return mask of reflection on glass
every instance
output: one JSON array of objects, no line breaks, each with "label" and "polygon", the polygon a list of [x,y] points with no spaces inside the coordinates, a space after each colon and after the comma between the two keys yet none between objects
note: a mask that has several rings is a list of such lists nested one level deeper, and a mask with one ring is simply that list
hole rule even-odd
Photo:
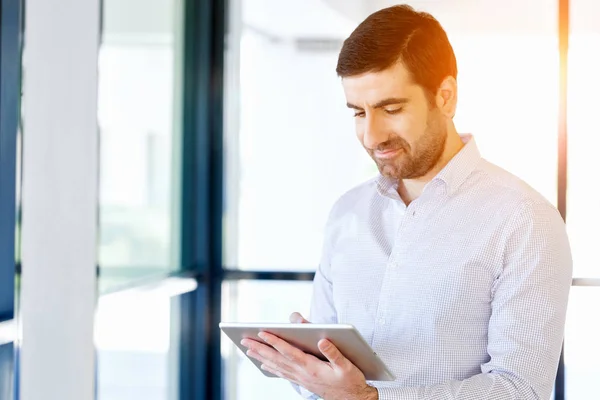
[{"label": "reflection on glass", "polygon": [[[288,3],[271,0],[239,0],[231,5],[226,78],[226,177],[225,262],[229,268],[283,270],[314,270],[318,263],[326,218],[334,201],[353,186],[377,174],[376,168],[354,136],[354,127],[335,68],[341,42],[367,14],[393,2],[318,0]],[[521,177],[552,202],[556,203],[558,70],[557,13],[556,1],[540,0],[529,2],[527,7],[511,8],[500,2],[474,2],[467,7],[459,0],[440,2],[407,2],[436,16],[446,28],[457,55],[459,70],[459,105],[455,121],[460,132],[473,133],[484,157]]]},{"label": "reflection on glass", "polygon": [[600,343],[598,339],[600,335],[600,321],[597,317],[597,306],[600,302],[600,287],[572,287],[569,302],[565,335],[565,350],[564,354],[566,379],[566,398],[575,400],[582,399],[595,399],[600,398],[600,388],[597,384],[597,380],[600,375],[600,365],[598,361],[600,357]]},{"label": "reflection on glass", "polygon": [[178,170],[173,154],[178,154],[180,111],[178,96],[180,92],[179,74],[183,0],[104,0],[103,5],[103,30],[99,58],[99,118],[101,151],[100,166],[100,243],[99,260],[104,284],[134,279],[144,275],[167,271],[174,268],[176,241],[176,203]]},{"label": "reflection on glass", "polygon": [[572,248],[574,264],[574,276],[579,277],[600,277],[600,269],[598,265],[597,248],[598,226],[600,226],[600,209],[598,201],[600,197],[600,190],[597,182],[597,156],[600,145],[600,128],[597,122],[597,114],[600,107],[600,100],[597,96],[600,86],[597,76],[600,66],[600,52],[593,50],[600,47],[600,27],[597,22],[600,15],[600,3],[588,0],[573,0],[571,4],[571,33],[569,46],[568,87],[568,174],[567,225]]},{"label": "reflection on glass", "polygon": [[95,341],[97,352],[97,380],[98,400],[178,400],[178,368],[179,358],[178,325],[176,318],[179,313],[179,297],[170,297],[159,291],[147,293],[131,293],[126,291],[101,297],[97,309],[95,324]]},{"label": "reflection on glass", "polygon": [[[301,312],[304,316],[308,316],[312,286],[310,282],[249,281],[224,282],[222,293],[222,320],[234,322],[288,322],[289,315],[295,311]],[[265,377],[226,336],[222,334],[222,354],[225,364],[225,399],[230,400],[280,399],[293,398],[296,394],[290,384],[285,380]]]}]

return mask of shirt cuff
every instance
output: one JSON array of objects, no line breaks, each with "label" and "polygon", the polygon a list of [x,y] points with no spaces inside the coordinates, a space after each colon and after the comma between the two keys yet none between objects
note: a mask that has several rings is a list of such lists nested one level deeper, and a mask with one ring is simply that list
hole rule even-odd
[{"label": "shirt cuff", "polygon": [[299,385],[290,382],[295,391],[299,394],[304,398],[310,400],[317,400],[321,399],[318,396],[304,388]]},{"label": "shirt cuff", "polygon": [[304,388],[300,386],[299,387],[299,391],[303,398],[310,400],[319,400],[320,398],[320,397],[311,392]]}]

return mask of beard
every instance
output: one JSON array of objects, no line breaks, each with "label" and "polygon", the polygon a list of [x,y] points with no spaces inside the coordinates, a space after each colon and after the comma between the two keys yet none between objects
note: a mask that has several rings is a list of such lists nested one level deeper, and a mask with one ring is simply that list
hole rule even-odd
[{"label": "beard", "polygon": [[375,156],[375,152],[371,149],[366,149],[371,157],[376,163],[381,175],[395,179],[413,179],[421,177],[428,173],[439,161],[443,153],[446,144],[447,132],[446,126],[442,117],[435,111],[430,111],[428,117],[427,125],[425,131],[412,146],[405,140],[397,135],[393,134],[391,139],[379,145],[376,150],[378,151],[393,150],[401,150],[394,159],[380,159]]}]

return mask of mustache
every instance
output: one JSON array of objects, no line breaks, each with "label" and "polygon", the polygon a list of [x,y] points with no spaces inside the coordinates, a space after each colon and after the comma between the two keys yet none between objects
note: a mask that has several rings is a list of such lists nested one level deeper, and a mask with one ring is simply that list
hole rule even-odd
[{"label": "mustache", "polygon": [[376,149],[373,150],[375,151],[384,152],[384,151],[401,149],[408,150],[409,146],[407,142],[404,139],[400,138],[394,138],[378,145]]}]

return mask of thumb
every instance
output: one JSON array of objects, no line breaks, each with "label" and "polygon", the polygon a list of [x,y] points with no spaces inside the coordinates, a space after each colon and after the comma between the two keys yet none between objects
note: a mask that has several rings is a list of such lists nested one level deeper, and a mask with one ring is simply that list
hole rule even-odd
[{"label": "thumb", "polygon": [[321,339],[318,344],[319,349],[322,353],[334,367],[339,368],[345,368],[350,362],[330,341],[326,339]]},{"label": "thumb", "polygon": [[301,314],[297,312],[293,312],[290,316],[289,319],[291,323],[310,323],[309,321],[304,318]]}]

